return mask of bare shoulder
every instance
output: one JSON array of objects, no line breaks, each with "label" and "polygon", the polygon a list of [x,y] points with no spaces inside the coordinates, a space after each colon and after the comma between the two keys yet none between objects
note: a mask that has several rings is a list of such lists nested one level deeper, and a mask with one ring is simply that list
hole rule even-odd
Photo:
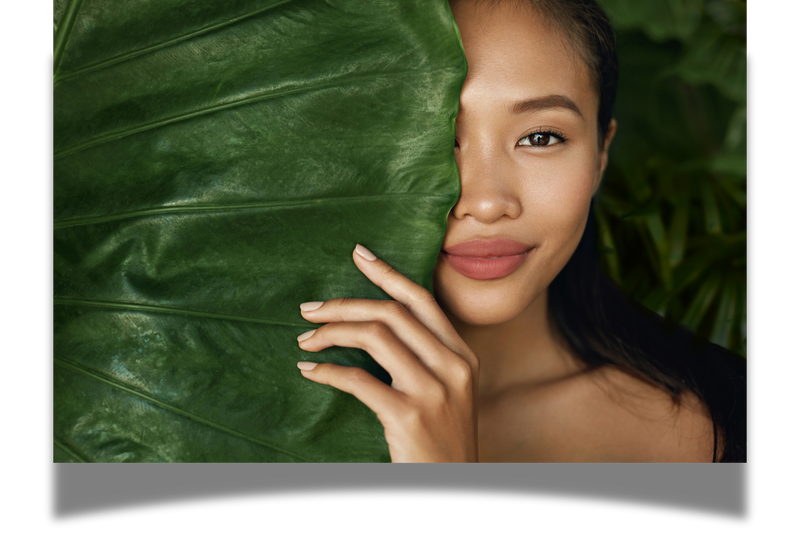
[{"label": "bare shoulder", "polygon": [[705,406],[694,393],[684,393],[676,403],[668,393],[657,387],[614,367],[607,366],[575,378],[570,387],[581,390],[588,400],[583,422],[598,436],[605,436],[602,440],[619,458],[615,461],[655,462],[711,462],[713,458],[714,440],[713,423]]},{"label": "bare shoulder", "polygon": [[615,367],[606,367],[573,375],[540,387],[520,388],[500,405],[496,405],[491,416],[484,419],[494,422],[485,431],[504,433],[501,447],[495,448],[502,441],[486,439],[492,444],[488,461],[543,462],[712,462],[714,439],[712,422],[703,403],[694,394],[686,394],[676,404],[666,392]]}]

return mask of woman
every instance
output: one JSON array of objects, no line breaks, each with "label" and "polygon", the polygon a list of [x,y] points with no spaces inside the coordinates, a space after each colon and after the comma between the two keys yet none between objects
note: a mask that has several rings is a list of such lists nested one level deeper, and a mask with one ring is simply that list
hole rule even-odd
[{"label": "woman", "polygon": [[345,299],[301,304],[303,318],[326,325],[297,337],[301,348],[312,353],[334,345],[365,349],[394,379],[390,388],[361,369],[309,362],[297,363],[305,378],[352,393],[374,411],[382,423],[393,462],[600,461],[673,462],[744,461],[744,365],[730,364],[720,348],[704,349],[682,341],[680,333],[631,308],[600,275],[591,248],[590,206],[601,180],[617,125],[610,115],[616,88],[616,65],[612,32],[602,11],[591,1],[484,2],[464,0],[452,3],[469,66],[457,117],[455,154],[461,177],[462,194],[450,214],[444,242],[434,276],[435,298],[358,244],[352,256],[358,268],[396,301]]}]

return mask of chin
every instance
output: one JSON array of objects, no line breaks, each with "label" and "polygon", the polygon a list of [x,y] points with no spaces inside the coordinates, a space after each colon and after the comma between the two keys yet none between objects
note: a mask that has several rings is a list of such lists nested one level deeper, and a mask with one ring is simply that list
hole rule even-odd
[{"label": "chin", "polygon": [[452,272],[443,272],[437,268],[434,275],[434,285],[436,298],[443,310],[454,320],[469,325],[484,326],[502,324],[512,320],[519,316],[538,298],[540,291],[532,295],[521,292],[517,284],[504,283],[500,280],[484,282],[467,280]]},{"label": "chin", "polygon": [[515,319],[524,309],[519,310],[519,313],[508,312],[509,310],[500,306],[495,306],[483,309],[465,308],[461,309],[457,306],[455,310],[447,306],[446,310],[451,317],[464,324],[475,326],[486,326],[502,324]]}]

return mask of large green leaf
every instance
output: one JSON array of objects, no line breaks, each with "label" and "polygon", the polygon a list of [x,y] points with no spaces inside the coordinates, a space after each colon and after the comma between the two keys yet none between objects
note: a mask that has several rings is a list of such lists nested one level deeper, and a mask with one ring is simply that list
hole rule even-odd
[{"label": "large green leaf", "polygon": [[[447,0],[340,0],[335,2],[271,0],[71,0],[55,3],[54,98],[54,432],[56,461],[290,462],[295,461],[388,461],[382,427],[373,413],[352,396],[301,378],[295,363],[309,356],[297,347],[295,337],[313,326],[300,317],[298,303],[340,297],[389,298],[354,267],[350,252],[360,242],[428,290],[446,225],[447,213],[458,197],[459,181],[453,154],[454,120],[467,64]],[[362,366],[388,381],[388,376],[363,351],[333,347],[313,356],[315,360]]]}]

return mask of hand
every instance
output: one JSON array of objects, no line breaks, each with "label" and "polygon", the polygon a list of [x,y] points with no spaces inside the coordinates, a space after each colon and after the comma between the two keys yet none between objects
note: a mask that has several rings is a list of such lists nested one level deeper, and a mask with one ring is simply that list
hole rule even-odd
[{"label": "hand", "polygon": [[369,353],[392,377],[392,386],[388,386],[363,369],[326,363],[298,362],[303,376],[318,383],[329,385],[353,395],[375,412],[383,426],[392,462],[478,462],[475,403],[478,373],[478,359],[460,338],[431,294],[396,271],[359,244],[352,254],[356,265],[367,277],[395,300],[343,299],[301,304],[301,313],[308,321],[328,324],[298,336],[299,346],[305,351],[316,352],[331,346],[359,348]]}]

